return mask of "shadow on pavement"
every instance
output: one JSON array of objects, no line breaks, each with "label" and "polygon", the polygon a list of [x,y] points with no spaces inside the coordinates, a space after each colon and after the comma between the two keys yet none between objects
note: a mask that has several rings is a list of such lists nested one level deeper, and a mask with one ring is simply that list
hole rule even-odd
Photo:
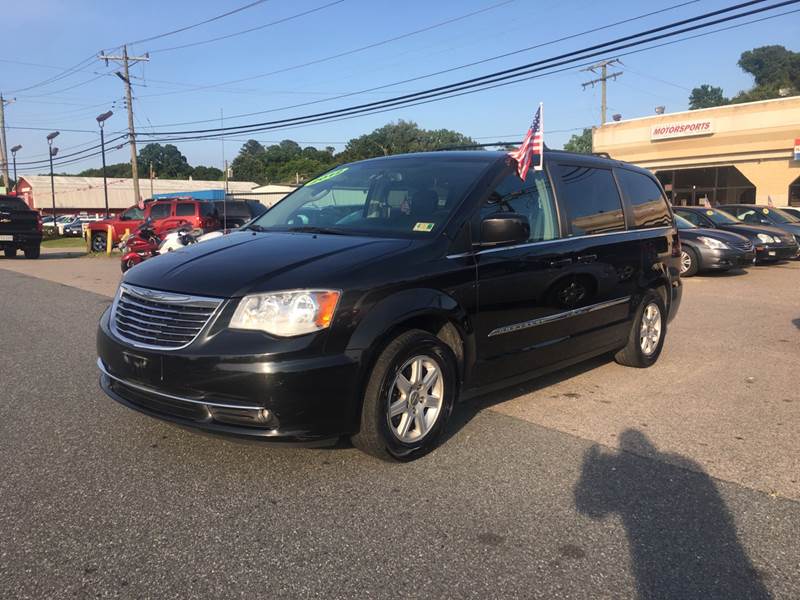
[{"label": "shadow on pavement", "polygon": [[795,318],[797,319],[793,319],[792,322],[796,328],[800,329],[800,318]]},{"label": "shadow on pavement", "polygon": [[754,567],[738,539],[734,522],[711,478],[694,462],[680,455],[660,453],[639,430],[629,429],[620,435],[621,452],[603,452],[597,445],[588,450],[584,459],[581,478],[575,489],[575,500],[578,511],[598,520],[612,514],[618,514],[626,530],[638,594],[640,600],[661,599],[688,599],[765,600],[772,597],[760,579],[766,576]]}]

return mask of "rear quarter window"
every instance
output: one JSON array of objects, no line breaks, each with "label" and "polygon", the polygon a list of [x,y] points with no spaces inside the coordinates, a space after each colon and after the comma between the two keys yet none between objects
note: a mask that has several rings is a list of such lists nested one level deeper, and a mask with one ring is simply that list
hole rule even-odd
[{"label": "rear quarter window", "polygon": [[175,216],[195,216],[195,203],[178,203],[176,206]]},{"label": "rear quarter window", "polygon": [[660,188],[653,179],[644,174],[619,168],[617,174],[620,186],[633,211],[634,227],[638,229],[667,226],[671,225],[671,218],[667,204]]},{"label": "rear quarter window", "polygon": [[5,198],[0,198],[0,210],[25,210],[29,207],[21,200],[17,198],[3,197]]},{"label": "rear quarter window", "polygon": [[556,164],[554,171],[560,179],[559,203],[567,218],[570,235],[588,235],[625,230],[625,223],[621,200],[616,183],[610,169],[568,164]]}]

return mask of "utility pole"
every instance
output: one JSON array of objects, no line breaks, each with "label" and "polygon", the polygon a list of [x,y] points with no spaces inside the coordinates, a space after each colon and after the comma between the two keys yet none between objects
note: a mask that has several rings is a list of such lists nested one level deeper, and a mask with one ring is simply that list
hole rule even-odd
[{"label": "utility pole", "polygon": [[154,177],[153,162],[151,161],[150,160],[149,167],[150,190],[150,196],[152,199],[153,195],[153,181]]},{"label": "utility pole", "polygon": [[4,112],[5,106],[14,102],[14,99],[8,100],[4,99],[0,92],[0,164],[2,168],[2,174],[5,187],[9,192],[11,186],[9,174],[9,170],[7,150]]},{"label": "utility pole", "polygon": [[605,124],[607,111],[607,79],[615,79],[623,74],[621,70],[613,73],[608,73],[608,67],[617,64],[621,64],[618,59],[611,59],[609,60],[604,60],[583,69],[581,70],[598,74],[598,68],[600,71],[600,77],[586,82],[582,84],[584,91],[590,84],[593,88],[597,83],[601,83],[601,125]]},{"label": "utility pole", "polygon": [[123,72],[116,71],[116,75],[125,82],[126,90],[126,100],[128,115],[129,141],[131,153],[131,166],[134,194],[134,203],[138,205],[141,196],[139,186],[136,142],[134,124],[131,86],[129,72],[129,62],[135,62],[149,61],[149,52],[143,56],[133,57],[129,56],[127,50],[127,46],[123,45],[123,52],[121,56],[111,55],[106,55],[103,51],[98,57],[108,65],[108,61],[111,60],[122,63],[123,68]]}]

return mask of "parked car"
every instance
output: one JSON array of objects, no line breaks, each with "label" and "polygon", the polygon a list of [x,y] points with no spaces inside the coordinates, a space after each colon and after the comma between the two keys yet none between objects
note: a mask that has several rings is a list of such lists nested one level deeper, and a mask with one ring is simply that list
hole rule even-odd
[{"label": "parked car", "polygon": [[769,225],[777,228],[794,236],[795,240],[800,244],[800,219],[781,209],[765,206],[746,204],[720,205],[721,209],[745,223]]},{"label": "parked car", "polygon": [[42,237],[42,227],[39,212],[29,208],[23,200],[14,196],[0,195],[0,248],[6,258],[14,258],[18,250],[22,250],[27,259],[37,259],[40,255],[40,248]]},{"label": "parked car", "polygon": [[66,237],[82,237],[84,228],[86,226],[95,221],[86,217],[76,217],[71,221],[63,225],[63,235]]},{"label": "parked car", "polygon": [[755,261],[755,248],[753,243],[745,236],[717,229],[699,228],[676,213],[675,221],[680,233],[681,247],[681,277],[690,277],[701,271],[713,270],[724,271],[749,265]]},{"label": "parked car", "polygon": [[130,233],[137,229],[145,219],[152,218],[155,234],[161,236],[167,232],[181,227],[198,228],[208,231],[220,228],[219,220],[209,213],[209,207],[214,205],[209,202],[200,201],[189,198],[172,198],[163,200],[147,201],[143,210],[135,206],[128,208],[118,216],[94,222],[88,225],[91,237],[91,249],[96,252],[102,252],[106,250],[108,231],[108,225],[112,227],[112,244],[116,246],[126,231]]},{"label": "parked car", "polygon": [[545,171],[532,170],[520,181],[514,161],[501,152],[440,152],[390,156],[343,165],[305,184],[240,231],[150,259],[126,273],[113,303],[100,319],[97,340],[102,389],[114,400],[149,415],[201,430],[264,440],[306,442],[349,435],[357,447],[384,458],[412,460],[433,447],[458,399],[505,386],[611,351],[624,366],[647,367],[655,363],[681,299],[680,244],[671,209],[656,178],[647,170],[595,156],[549,151]]},{"label": "parked car", "polygon": [[43,217],[42,222],[44,228],[49,229],[57,228],[58,234],[61,235],[63,225],[70,222],[74,219],[74,215],[57,215],[54,222],[52,214],[51,216]]},{"label": "parked car", "polygon": [[214,208],[213,216],[219,221],[222,228],[228,230],[238,228],[251,220],[267,211],[267,209],[259,202],[254,200],[236,201],[227,200],[225,201],[214,201],[212,204]]},{"label": "parked car", "polygon": [[692,207],[674,207],[674,212],[698,227],[722,230],[746,236],[752,241],[755,247],[757,263],[773,262],[790,258],[796,255],[798,250],[798,244],[794,237],[770,225],[756,225],[745,223],[736,219],[728,213],[716,208]]},{"label": "parked car", "polygon": [[785,213],[796,218],[800,223],[800,207],[781,207],[780,210]]}]

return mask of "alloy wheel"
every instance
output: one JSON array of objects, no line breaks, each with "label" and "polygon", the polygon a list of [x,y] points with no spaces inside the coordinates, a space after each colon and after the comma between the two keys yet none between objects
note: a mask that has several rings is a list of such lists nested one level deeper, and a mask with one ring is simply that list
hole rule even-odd
[{"label": "alloy wheel", "polygon": [[645,308],[642,314],[639,339],[640,339],[640,347],[642,352],[645,356],[649,356],[653,354],[657,348],[661,337],[662,329],[662,318],[660,309],[656,303],[650,302]]},{"label": "alloy wheel", "polygon": [[436,423],[441,413],[444,394],[444,380],[438,363],[429,355],[416,355],[406,361],[399,370],[390,389],[389,405],[387,415],[388,425],[394,436],[400,441],[406,443],[418,442],[428,434]]},{"label": "alloy wheel", "polygon": [[680,267],[680,273],[683,274],[690,270],[692,266],[692,258],[686,250],[682,250],[680,260],[681,260]]}]

